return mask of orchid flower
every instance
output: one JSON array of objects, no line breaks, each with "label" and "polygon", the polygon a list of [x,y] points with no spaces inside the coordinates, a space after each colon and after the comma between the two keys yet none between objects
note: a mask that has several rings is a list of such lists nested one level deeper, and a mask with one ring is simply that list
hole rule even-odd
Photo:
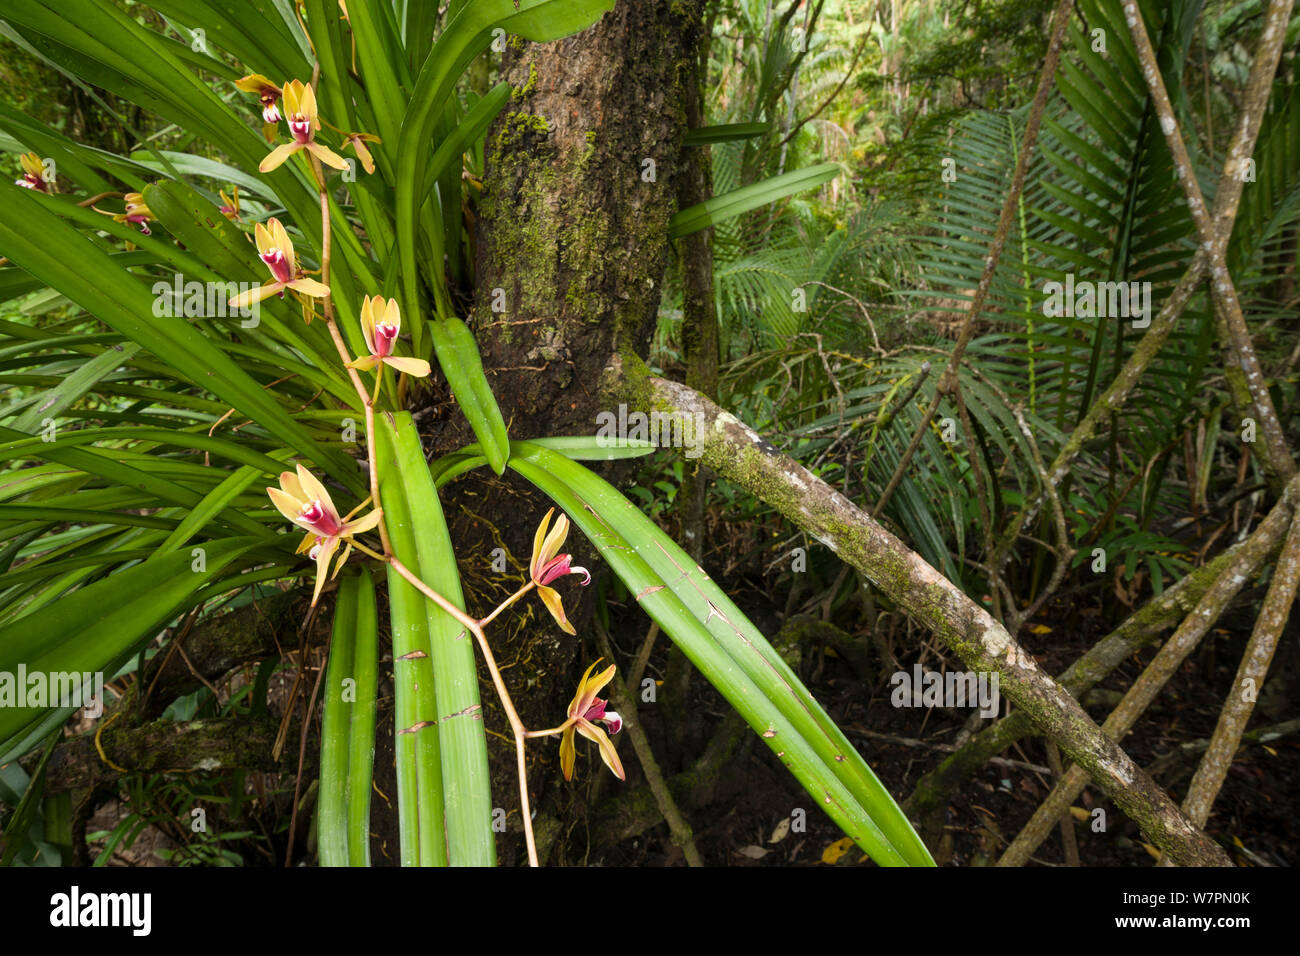
[{"label": "orchid flower", "polygon": [[51,193],[50,183],[45,179],[45,168],[40,158],[35,152],[20,155],[20,161],[24,172],[22,177],[14,181],[14,185],[46,193]]},{"label": "orchid flower", "polygon": [[123,212],[116,214],[93,207],[98,213],[111,216],[115,222],[137,224],[144,235],[152,235],[147,223],[156,219],[146,204],[141,193],[132,192],[125,194],[124,199],[125,206]]},{"label": "orchid flower", "polygon": [[232,193],[229,197],[224,190],[220,190],[219,194],[223,204],[220,208],[220,212],[229,220],[236,221],[240,219],[240,203],[239,199],[238,184],[233,186]]},{"label": "orchid flower", "polygon": [[259,164],[259,172],[267,173],[277,168],[296,152],[305,149],[321,162],[340,170],[348,168],[346,161],[331,150],[315,141],[314,137],[320,128],[315,95],[312,87],[296,79],[284,84],[283,91],[287,122],[294,141],[277,147]]},{"label": "orchid flower", "polygon": [[547,529],[554,507],[547,512],[536,532],[530,568],[531,581],[536,585],[539,596],[553,617],[563,630],[572,635],[576,635],[576,631],[566,617],[559,593],[547,585],[559,578],[569,574],[583,574],[582,586],[586,586],[592,577],[585,568],[571,566],[572,555],[558,553],[566,538],[569,524],[567,516],[562,513],[548,535]]},{"label": "orchid flower", "polygon": [[233,307],[244,307],[278,293],[282,295],[285,289],[292,289],[304,295],[316,297],[324,297],[330,294],[329,287],[302,274],[295,257],[294,247],[284,227],[277,218],[271,218],[265,226],[258,222],[255,227],[255,238],[260,257],[270,270],[272,279],[259,287],[244,292],[229,299],[229,305]]},{"label": "orchid flower", "polygon": [[597,660],[588,668],[568,709],[568,719],[564,725],[560,748],[561,769],[566,780],[572,779],[576,753],[574,738],[575,732],[598,744],[603,761],[620,780],[625,780],[625,774],[617,753],[608,735],[596,723],[604,723],[611,734],[617,734],[622,726],[622,719],[615,711],[607,709],[607,702],[596,695],[614,676],[616,669],[613,664],[593,678],[590,674],[601,661]]},{"label": "orchid flower", "polygon": [[235,87],[244,92],[257,94],[262,106],[262,116],[264,121],[263,134],[268,143],[274,140],[276,129],[281,117],[278,105],[283,90],[262,74],[250,74],[235,82]]},{"label": "orchid flower", "polygon": [[398,371],[417,377],[429,376],[431,369],[429,363],[421,359],[392,356],[392,349],[400,331],[400,310],[396,299],[386,299],[382,296],[366,296],[363,300],[360,314],[363,336],[371,354],[359,358],[347,363],[347,367],[363,371],[369,370],[378,365],[387,365]]},{"label": "orchid flower", "polygon": [[366,173],[371,175],[376,171],[372,155],[365,143],[382,143],[381,139],[373,134],[356,132],[348,134],[344,140],[344,148],[352,147]]},{"label": "orchid flower", "polygon": [[362,518],[350,520],[355,511],[365,506],[365,502],[347,516],[340,518],[327,489],[299,463],[295,472],[283,472],[279,477],[280,488],[266,488],[273,503],[286,518],[309,533],[295,553],[308,552],[317,565],[317,573],[312,602],[313,607],[328,576],[329,564],[342,542],[346,547],[334,570],[335,576],[346,561],[352,547],[351,537],[377,527],[383,513],[377,508]]}]

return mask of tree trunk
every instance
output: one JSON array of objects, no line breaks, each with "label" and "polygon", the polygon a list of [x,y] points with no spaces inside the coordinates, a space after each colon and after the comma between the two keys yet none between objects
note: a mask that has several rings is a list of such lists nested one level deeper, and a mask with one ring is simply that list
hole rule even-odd
[{"label": "tree trunk", "polygon": [[[548,45],[509,39],[502,75],[515,87],[511,100],[488,133],[486,168],[477,237],[475,305],[469,320],[512,439],[595,432],[600,375],[618,352],[647,355],[668,254],[668,221],[676,210],[688,90],[700,26],[700,0],[641,0],[620,3],[591,29]],[[516,587],[527,570],[534,530],[550,504],[509,471],[499,479],[484,470],[450,484],[443,493],[471,609],[484,614]],[[489,635],[522,718],[529,726],[551,726],[562,720],[582,668],[596,657],[562,633],[533,596]],[[509,828],[498,845],[502,864],[508,864],[521,845],[512,749],[490,734],[494,789],[507,813]],[[545,854],[547,796],[560,793],[555,741],[541,741],[529,747],[530,779]],[[419,416],[436,452],[450,451],[474,440],[460,414],[442,405]],[[579,629],[594,604],[594,595],[562,581],[559,585],[569,617]],[[494,694],[485,681],[482,690],[489,729],[509,735]],[[576,532],[565,545],[577,563],[599,568],[592,551]],[[503,576],[491,569],[492,551],[501,546],[514,558]],[[578,774],[604,772],[600,760],[579,761]]]}]

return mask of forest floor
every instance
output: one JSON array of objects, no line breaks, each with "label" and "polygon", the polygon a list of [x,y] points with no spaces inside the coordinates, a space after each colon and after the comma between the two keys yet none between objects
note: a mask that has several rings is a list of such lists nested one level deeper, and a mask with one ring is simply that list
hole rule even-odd
[{"label": "forest floor", "polygon": [[[742,866],[871,865],[764,746],[750,733],[712,805],[686,811],[706,864]],[[894,707],[890,674],[883,669],[868,684],[830,648],[807,648],[798,673],[900,803],[922,776],[947,756],[943,750],[970,720],[973,709]],[[1239,607],[1185,663],[1124,742],[1125,749],[1146,769],[1164,756],[1156,779],[1181,801],[1200,754],[1166,756],[1186,742],[1209,739],[1236,670],[1262,592],[1244,593]],[[1293,811],[1300,788],[1300,738],[1286,737],[1263,744],[1246,744],[1238,751],[1207,828],[1241,866],[1293,866],[1300,862],[1300,829]],[[951,795],[942,842],[931,849],[940,865],[992,865],[1050,791],[1053,780],[1041,738],[1026,738],[1002,756],[1018,765],[988,763]],[[1078,819],[1072,819],[1081,866],[1152,866],[1156,854],[1133,824],[1091,785],[1074,802]],[[1057,674],[1104,635],[1100,595],[1047,607],[1024,632],[1023,642],[1049,673]],[[1250,724],[1250,729],[1294,717],[1295,687],[1282,687],[1282,677],[1300,672],[1294,623]],[[604,865],[683,865],[663,823],[634,840],[624,841],[597,854]],[[1131,656],[1084,701],[1099,724],[1154,655],[1153,647]],[[780,611],[750,580],[736,579],[719,582],[770,637]],[[919,659],[926,670],[962,669],[928,641],[921,655],[903,639],[895,644],[900,668],[910,672]],[[692,713],[721,716],[729,707],[698,675],[692,683]],[[1065,851],[1057,828],[1032,857],[1035,864],[1063,866]],[[641,713],[652,741],[659,728],[653,706]],[[1105,832],[1092,832],[1095,808],[1106,812]],[[851,633],[861,622],[835,621]]]}]

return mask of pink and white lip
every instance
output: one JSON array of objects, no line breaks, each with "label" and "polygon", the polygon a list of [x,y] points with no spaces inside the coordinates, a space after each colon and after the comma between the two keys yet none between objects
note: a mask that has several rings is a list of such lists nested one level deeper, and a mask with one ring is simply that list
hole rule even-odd
[{"label": "pink and white lip", "polygon": [[339,535],[342,530],[342,524],[338,517],[320,501],[316,500],[308,503],[303,507],[300,513],[300,518],[302,522],[308,529],[325,538],[331,538]]},{"label": "pink and white lip", "polygon": [[279,282],[288,283],[292,278],[292,269],[282,251],[276,247],[267,252],[260,254],[260,258],[267,264],[275,280]]},{"label": "pink and white lip", "polygon": [[548,585],[559,578],[569,574],[576,574],[580,573],[585,577],[581,585],[586,586],[590,581],[591,577],[589,572],[583,567],[571,565],[572,555],[568,554],[561,554],[552,559],[540,568],[536,580],[539,585]]},{"label": "pink and white lip", "polygon": [[398,337],[399,331],[397,326],[386,323],[379,323],[374,326],[374,337],[375,355],[382,358],[391,355],[394,343]]},{"label": "pink and white lip", "polygon": [[622,728],[622,717],[615,711],[607,709],[607,702],[597,697],[594,702],[583,715],[584,719],[591,722],[600,722],[605,724],[610,734],[615,736]]}]

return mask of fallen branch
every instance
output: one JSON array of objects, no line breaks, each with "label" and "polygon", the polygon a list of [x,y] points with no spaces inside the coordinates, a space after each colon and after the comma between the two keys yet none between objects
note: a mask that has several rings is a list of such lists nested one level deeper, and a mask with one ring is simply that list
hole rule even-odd
[{"label": "fallen branch", "polygon": [[616,356],[608,370],[607,389],[638,411],[677,414],[701,425],[694,444],[704,463],[765,501],[859,570],[900,607],[931,630],[973,670],[998,673],[1001,690],[1018,706],[1130,816],[1140,825],[1150,841],[1185,865],[1230,865],[1227,855],[1202,831],[1193,825],[1169,798],[1114,741],[1105,736],[1073,697],[1049,676],[987,612],[858,507],[773,446],[733,416],[685,386],[653,377],[635,355]]}]

